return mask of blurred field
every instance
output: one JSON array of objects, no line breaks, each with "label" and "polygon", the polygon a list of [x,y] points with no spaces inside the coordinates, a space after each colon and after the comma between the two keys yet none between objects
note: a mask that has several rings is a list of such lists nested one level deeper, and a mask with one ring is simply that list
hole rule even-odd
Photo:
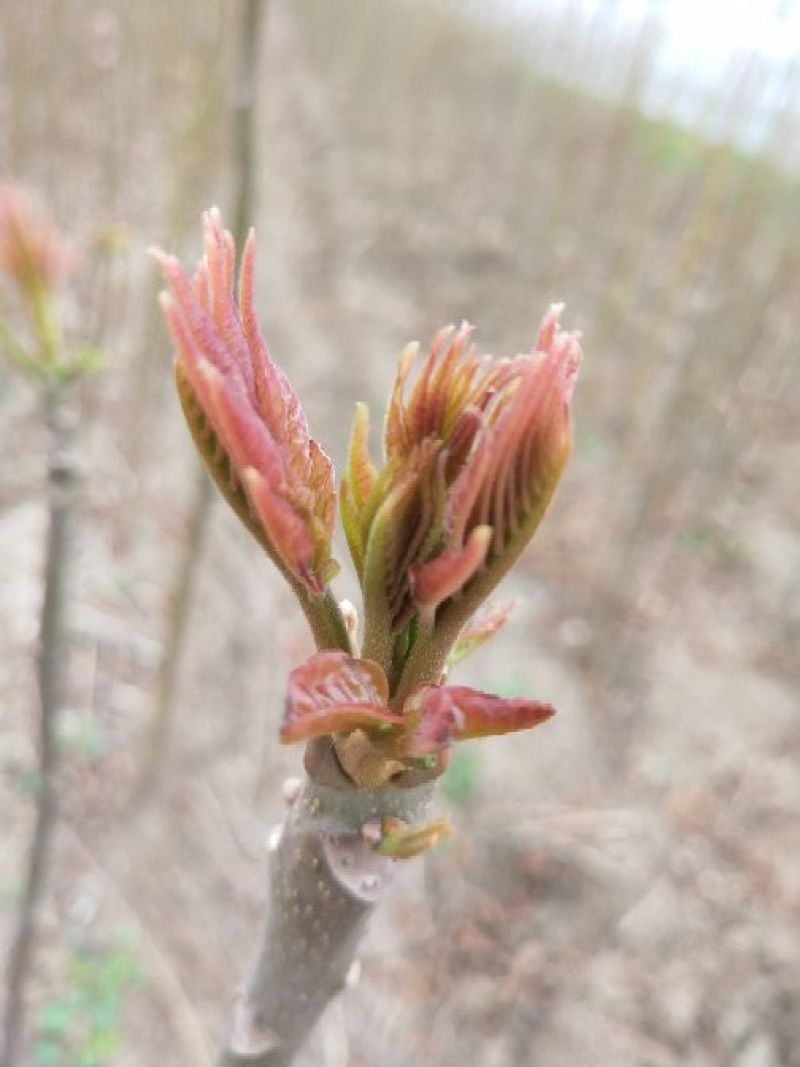
[{"label": "blurred field", "polygon": [[[322,1022],[303,1064],[348,1067],[502,1067],[798,1067],[800,1060],[800,559],[798,294],[800,290],[800,184],[778,161],[797,158],[798,132],[787,111],[776,115],[768,158],[642,116],[637,106],[658,37],[604,36],[566,4],[527,36],[465,16],[472,6],[407,0],[272,0],[263,51],[258,224],[260,305],[271,350],[299,388],[315,434],[341,462],[355,399],[369,400],[377,425],[400,347],[462,317],[477,324],[479,344],[499,356],[527,348],[549,301],[566,300],[565,325],[582,330],[586,359],[577,394],[575,455],[549,518],[503,592],[519,602],[509,629],[459,670],[464,683],[552,700],[561,714],[533,735],[463,747],[444,786],[459,834],[408,872],[368,938],[361,980]],[[156,310],[157,277],[144,248],[156,242],[192,261],[199,249],[201,209],[230,200],[230,111],[236,4],[5,0],[0,35],[0,173],[31,182],[87,252],[69,320],[109,353],[109,369],[85,386],[80,443],[84,475],[73,584],[71,695],[64,717],[63,814],[33,993],[30,1064],[75,1067],[192,1064],[219,1039],[261,912],[268,830],[280,816],[280,779],[300,766],[300,751],[278,749],[276,727],[286,669],[309,650],[301,618],[255,545],[221,506],[214,508],[195,596],[165,779],[147,808],[131,813],[128,799],[151,706],[173,570],[183,548],[196,467],[170,384],[168,344]],[[33,675],[44,520],[41,428],[32,391],[0,362],[0,954],[8,943],[31,820]],[[542,73],[603,56],[625,72],[625,102],[614,106]],[[733,72],[716,99],[701,102],[719,130],[757,106],[758,84]],[[355,598],[355,577],[347,570],[336,589]]]}]

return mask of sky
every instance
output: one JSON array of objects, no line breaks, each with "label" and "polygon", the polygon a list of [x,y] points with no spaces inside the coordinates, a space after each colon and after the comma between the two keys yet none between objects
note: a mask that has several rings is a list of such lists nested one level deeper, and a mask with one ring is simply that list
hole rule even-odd
[{"label": "sky", "polygon": [[[592,40],[592,27],[601,28],[614,39],[635,40],[638,29],[649,21],[656,44],[649,62],[650,75],[642,91],[641,105],[648,111],[700,127],[713,136],[736,141],[745,147],[760,148],[774,136],[774,115],[788,111],[800,120],[800,0],[506,0],[506,7],[519,16],[544,16],[556,22],[563,11],[584,16],[579,20]],[[586,70],[564,69],[559,56],[551,56],[543,63],[550,73],[612,96],[620,89],[624,75],[614,63],[604,66],[588,45]],[[737,94],[746,92],[746,108],[737,106]],[[536,46],[532,37],[527,47]]]},{"label": "sky", "polygon": [[[791,0],[615,0],[579,0],[578,6],[592,13],[602,8],[613,9],[633,21],[640,22],[650,14],[656,14],[665,27],[671,47],[684,62],[689,63],[700,57],[715,64],[725,63],[736,51],[754,51],[779,59],[788,59],[800,53],[800,4]],[[540,0],[527,0],[535,7]]]},{"label": "sky", "polygon": [[800,54],[800,0],[567,0],[562,4],[548,0],[506,0],[509,7],[539,12],[568,6],[591,15],[603,10],[611,16],[621,17],[636,23],[654,14],[662,21],[677,52],[681,52],[688,63],[696,55],[722,62],[739,50],[755,50],[769,56],[786,59]]}]

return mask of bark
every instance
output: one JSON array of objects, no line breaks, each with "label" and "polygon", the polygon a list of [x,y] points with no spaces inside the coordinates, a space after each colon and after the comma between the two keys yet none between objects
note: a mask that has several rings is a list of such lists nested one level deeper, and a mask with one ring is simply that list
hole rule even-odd
[{"label": "bark", "polygon": [[58,767],[57,716],[62,703],[65,656],[65,622],[66,584],[68,576],[70,525],[74,493],[75,471],[70,451],[72,419],[64,404],[62,386],[52,385],[45,396],[45,417],[48,434],[48,477],[49,523],[37,673],[39,697],[38,778],[36,819],[15,937],[8,962],[0,1067],[14,1067],[18,1062],[24,1034],[25,1016],[25,995],[32,963],[37,915],[45,889],[53,836],[57,819],[57,771]]},{"label": "bark", "polygon": [[307,777],[291,806],[271,853],[270,897],[264,930],[249,981],[236,1010],[229,1045],[219,1058],[219,1067],[289,1067],[325,1007],[344,986],[370,916],[392,882],[397,861],[381,856],[366,842],[361,828],[372,820],[391,815],[412,824],[423,822],[435,787],[430,775],[407,773],[398,784],[374,790],[356,789],[341,769],[329,738],[310,744],[306,757]]}]

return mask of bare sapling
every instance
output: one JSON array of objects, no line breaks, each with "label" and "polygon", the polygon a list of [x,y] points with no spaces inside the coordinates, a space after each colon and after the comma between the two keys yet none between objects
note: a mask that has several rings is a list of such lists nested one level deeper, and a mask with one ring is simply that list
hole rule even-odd
[{"label": "bare sapling", "polygon": [[[167,750],[174,711],[177,677],[188,628],[191,604],[213,498],[211,485],[203,470],[199,469],[193,488],[182,551],[175,572],[175,581],[169,598],[163,651],[156,681],[154,709],[145,736],[138,776],[133,791],[134,803],[145,800],[150,796],[157,781]],[[249,219],[253,217],[257,163],[255,132],[260,45],[267,0],[243,0],[240,17],[239,50],[232,104],[234,199],[234,233],[239,246],[243,243]]]}]

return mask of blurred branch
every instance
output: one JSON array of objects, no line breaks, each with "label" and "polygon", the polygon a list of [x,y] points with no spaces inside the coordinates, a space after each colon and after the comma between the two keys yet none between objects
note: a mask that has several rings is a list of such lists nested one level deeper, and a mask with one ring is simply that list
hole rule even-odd
[{"label": "blurred branch", "polygon": [[[151,794],[156,784],[167,750],[174,708],[177,677],[186,637],[191,605],[214,494],[212,483],[204,467],[198,465],[182,554],[177,566],[175,582],[169,603],[163,652],[156,685],[155,707],[145,736],[138,780],[134,788],[134,803],[141,803]],[[256,168],[255,127],[258,92],[258,66],[259,48],[267,0],[244,0],[240,26],[239,59],[233,103],[235,169],[237,182],[233,235],[239,252],[244,246],[247,230],[254,213]]]},{"label": "blurred branch", "polygon": [[141,802],[150,794],[155,786],[166,753],[171,725],[178,669],[186,633],[190,605],[214,491],[213,485],[204,468],[196,467],[193,499],[182,544],[183,551],[178,562],[174,586],[168,606],[167,626],[160,665],[156,681],[156,702],[145,736],[139,777],[134,790],[134,802]]},{"label": "blurred branch", "polygon": [[258,94],[258,68],[259,48],[266,7],[266,0],[243,0],[240,46],[240,60],[233,104],[235,131],[235,157],[238,186],[234,211],[234,241],[240,253],[244,245],[248,229],[254,216],[257,161],[255,147],[255,125]]},{"label": "blurred branch", "polygon": [[63,698],[66,645],[65,622],[66,598],[65,588],[69,569],[70,530],[76,472],[70,449],[73,430],[73,420],[65,402],[63,385],[55,379],[44,393],[44,415],[48,436],[48,470],[47,479],[50,516],[43,601],[40,623],[40,642],[38,664],[38,684],[40,700],[38,771],[36,821],[22,896],[17,930],[8,965],[7,994],[1,1067],[13,1067],[17,1063],[24,1029],[25,1007],[24,1000],[33,951],[36,918],[45,887],[51,843],[58,813],[56,774],[58,765],[57,717]]}]

